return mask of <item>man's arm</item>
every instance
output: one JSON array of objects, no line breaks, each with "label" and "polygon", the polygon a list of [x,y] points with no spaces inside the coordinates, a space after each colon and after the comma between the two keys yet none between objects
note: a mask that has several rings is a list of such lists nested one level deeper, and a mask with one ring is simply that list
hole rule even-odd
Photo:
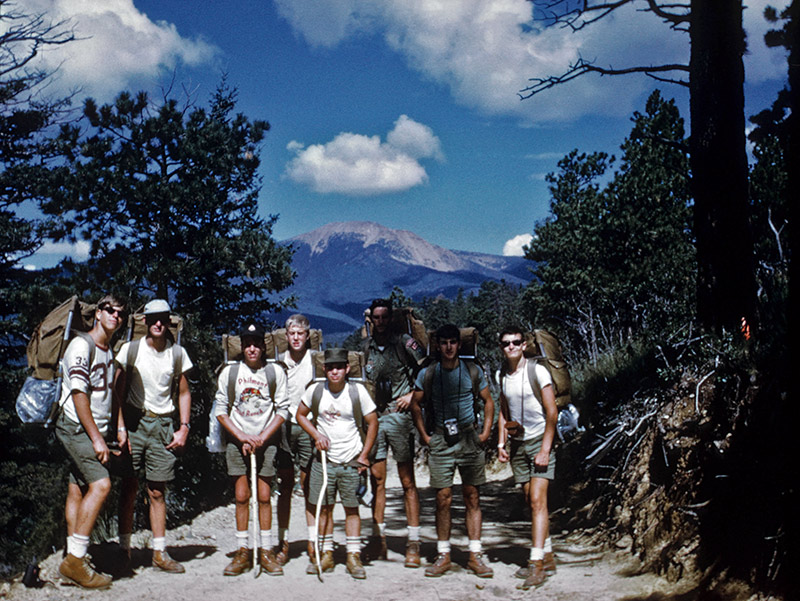
[{"label": "man's arm", "polygon": [[378,420],[377,415],[374,411],[362,417],[367,425],[367,431],[362,451],[357,459],[357,460],[360,465],[359,472],[368,469],[370,465],[369,460],[369,454],[374,444],[377,437],[378,427]]},{"label": "man's arm", "polygon": [[488,385],[480,391],[479,396],[484,400],[484,420],[482,433],[479,436],[479,441],[482,443],[486,442],[490,437],[493,424],[494,410],[494,402],[489,391]]},{"label": "man's arm", "polygon": [[182,449],[186,444],[189,432],[189,425],[191,410],[191,394],[187,378],[185,374],[181,374],[179,382],[179,405],[180,427],[173,435],[173,439],[166,447],[167,450],[178,449]]},{"label": "man's arm", "polygon": [[97,426],[92,415],[89,396],[86,393],[75,390],[71,393],[77,416],[80,422],[90,439],[97,459],[103,464],[107,464],[109,456],[109,450],[104,439]]},{"label": "man's arm", "polygon": [[558,409],[555,402],[555,397],[554,390],[552,385],[548,385],[541,389],[542,403],[545,413],[545,430],[542,441],[542,446],[540,452],[534,457],[534,466],[541,469],[546,469],[549,463],[549,457],[552,450],[552,446],[554,441],[558,416]]},{"label": "man's arm", "polygon": [[114,377],[112,392],[112,418],[111,423],[116,424],[117,435],[117,439],[120,449],[130,451],[129,441],[124,417],[123,406],[127,399],[123,398],[126,386],[126,373],[124,368],[117,367]]},{"label": "man's arm", "polygon": [[424,399],[424,391],[417,389],[415,389],[412,394],[411,405],[411,412],[414,423],[420,435],[421,441],[425,446],[429,445],[430,437],[426,430],[425,421],[422,412],[421,405]]},{"label": "man's arm", "polygon": [[311,409],[302,402],[300,402],[296,415],[296,422],[315,440],[315,447],[319,450],[328,450],[330,447],[330,442],[328,438],[320,433],[314,426],[308,417],[310,410]]},{"label": "man's arm", "polygon": [[506,415],[507,407],[504,395],[501,393],[499,401],[500,402],[501,408],[498,418],[498,459],[502,462],[507,462],[510,457],[508,452],[505,447],[507,442],[506,419]]}]

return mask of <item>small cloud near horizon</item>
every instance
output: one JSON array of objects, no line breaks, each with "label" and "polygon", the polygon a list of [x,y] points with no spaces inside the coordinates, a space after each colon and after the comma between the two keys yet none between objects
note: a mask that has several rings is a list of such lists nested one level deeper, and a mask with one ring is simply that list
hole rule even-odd
[{"label": "small cloud near horizon", "polygon": [[288,162],[285,173],[288,178],[321,194],[336,193],[357,196],[380,195],[404,191],[428,182],[428,175],[420,160],[429,158],[442,162],[444,158],[439,139],[428,126],[415,121],[406,115],[401,115],[387,134],[384,142],[378,135],[369,136],[344,131],[327,143],[307,146],[293,139],[286,148],[296,156]]},{"label": "small cloud near horizon", "polygon": [[502,252],[503,256],[524,256],[524,247],[532,241],[532,234],[520,234],[508,240],[504,245]]}]

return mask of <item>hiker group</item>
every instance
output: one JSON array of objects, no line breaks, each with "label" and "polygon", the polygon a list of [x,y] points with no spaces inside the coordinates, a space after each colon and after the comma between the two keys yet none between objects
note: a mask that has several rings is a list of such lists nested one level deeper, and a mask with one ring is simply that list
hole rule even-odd
[{"label": "hiker group", "polygon": [[[464,331],[451,323],[435,330],[426,349],[415,337],[394,327],[397,312],[388,299],[376,299],[368,310],[368,329],[359,352],[336,348],[320,349],[321,337],[302,314],[291,315],[280,332],[281,345],[267,346],[271,336],[256,320],[244,323],[238,335],[224,338],[226,361],[218,373],[216,394],[210,417],[208,449],[223,452],[235,495],[236,549],[223,574],[234,577],[255,569],[279,577],[290,558],[288,532],[295,483],[303,493],[309,575],[335,571],[333,507],[338,498],[345,512],[346,572],[355,579],[367,578],[361,552],[371,561],[387,560],[385,511],[388,456],[396,462],[408,525],[404,567],[422,568],[420,541],[420,501],[413,468],[417,441],[428,448],[429,485],[435,490],[436,558],[424,568],[425,577],[439,577],[451,570],[451,512],[455,471],[459,470],[468,540],[467,570],[482,578],[494,577],[482,547],[480,487],[487,481],[484,446],[491,437],[496,409],[486,375],[474,361],[464,358]],[[122,476],[118,540],[129,562],[133,516],[140,475],[144,475],[152,534],[153,567],[172,573],[185,572],[184,566],[169,556],[166,547],[166,485],[174,479],[176,459],[188,442],[192,397],[187,376],[194,364],[173,333],[174,319],[167,300],[150,300],[141,312],[142,337],[125,342],[113,355],[112,338],[125,320],[126,305],[110,294],[97,303],[92,328],[71,338],[61,361],[62,379],[55,430],[70,459],[70,479],[66,503],[67,549],[59,570],[63,578],[87,589],[109,588],[112,578],[94,570],[86,558],[91,532],[111,488],[111,474]],[[522,590],[542,584],[556,568],[549,533],[547,492],[555,470],[556,387],[546,363],[529,359],[530,333],[511,325],[498,338],[505,359],[499,372],[498,459],[511,464],[515,482],[521,486],[531,510],[531,543],[529,561],[516,572]],[[362,549],[359,504],[371,506],[372,532]],[[278,487],[276,540],[272,530],[272,487]]]}]

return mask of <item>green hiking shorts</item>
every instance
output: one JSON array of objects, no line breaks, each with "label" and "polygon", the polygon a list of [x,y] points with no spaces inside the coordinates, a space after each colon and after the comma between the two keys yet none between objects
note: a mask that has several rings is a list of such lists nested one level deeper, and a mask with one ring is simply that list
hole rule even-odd
[{"label": "green hiking shorts", "polygon": [[463,485],[478,486],[486,483],[485,466],[485,453],[478,440],[478,433],[472,428],[461,432],[460,440],[452,446],[448,446],[443,433],[438,430],[430,437],[428,464],[430,473],[430,486],[436,489],[452,488],[456,468],[458,469]]},{"label": "green hiking shorts", "polygon": [[[246,458],[238,445],[232,442],[228,442],[226,448],[226,457],[227,471],[228,475],[234,477],[249,476],[250,472],[250,459],[249,454]],[[261,447],[256,453],[256,458],[257,472],[258,476],[265,478],[271,478],[276,474],[275,459],[278,449],[276,445],[270,445],[265,447]]]},{"label": "green hiking shorts", "polygon": [[392,454],[397,463],[405,463],[413,461],[414,455],[414,440],[415,428],[410,412],[392,412],[379,417],[377,438],[374,448],[374,461],[381,461],[387,459],[389,447]]},{"label": "green hiking shorts", "polygon": [[289,469],[295,466],[304,471],[309,471],[314,448],[314,443],[310,436],[302,427],[295,423],[287,423],[285,422],[283,426],[283,432],[289,452],[282,448],[278,448],[277,461],[277,465],[280,470]]},{"label": "green hiking shorts", "polygon": [[[326,492],[322,501],[323,505],[334,505],[338,491],[343,506],[349,508],[358,507],[358,499],[356,494],[360,481],[360,476],[355,462],[344,464],[333,463],[329,461],[327,465],[328,482]],[[323,482],[323,472],[321,463],[318,458],[314,458],[311,466],[309,492],[309,501],[312,505],[316,505],[318,501]]]},{"label": "green hiking shorts", "polygon": [[81,425],[69,419],[62,413],[57,422],[55,432],[57,437],[66,451],[70,459],[70,482],[83,486],[109,477],[109,471],[107,466],[102,464],[97,458],[91,440]]},{"label": "green hiking shorts", "polygon": [[146,480],[150,482],[166,482],[174,479],[176,457],[173,452],[164,448],[172,441],[174,433],[173,420],[171,416],[151,417],[144,416],[128,427],[128,433],[131,450],[131,470],[135,474],[144,469]]},{"label": "green hiking shorts", "polygon": [[544,478],[550,480],[554,480],[556,458],[555,453],[552,449],[549,456],[549,463],[546,469],[537,469],[534,463],[534,458],[541,450],[543,438],[543,434],[532,439],[525,441],[519,441],[512,438],[510,447],[511,465],[516,484],[524,484],[529,482],[533,478]]}]

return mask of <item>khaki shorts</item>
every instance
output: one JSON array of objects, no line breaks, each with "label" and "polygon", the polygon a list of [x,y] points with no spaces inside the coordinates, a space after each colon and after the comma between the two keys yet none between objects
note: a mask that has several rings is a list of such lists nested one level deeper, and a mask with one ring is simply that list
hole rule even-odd
[{"label": "khaki shorts", "polygon": [[166,482],[174,479],[176,457],[174,453],[164,448],[173,440],[174,430],[172,417],[148,417],[144,416],[127,427],[131,450],[131,468],[134,474],[144,469],[146,480],[150,482]]},{"label": "khaki shorts", "polygon": [[374,461],[381,461],[387,459],[389,447],[391,448],[392,454],[397,463],[407,463],[412,461],[414,456],[414,437],[415,429],[411,415],[407,412],[392,412],[379,417],[379,425],[376,443],[373,448]]},{"label": "khaki shorts", "polygon": [[70,482],[82,486],[110,477],[108,467],[102,464],[97,458],[91,440],[81,425],[69,419],[62,413],[56,424],[56,436],[64,447],[70,459]]},{"label": "khaki shorts", "polygon": [[546,469],[541,470],[537,469],[534,463],[534,458],[541,450],[543,438],[543,434],[532,439],[525,441],[519,441],[511,439],[510,453],[511,457],[511,465],[516,483],[521,484],[527,483],[533,478],[544,478],[550,480],[554,479],[556,457],[554,450],[551,450],[549,457],[549,463]]},{"label": "khaki shorts", "polygon": [[[250,473],[250,456],[245,457],[239,446],[232,442],[228,442],[226,448],[226,456],[227,472],[229,476],[236,477],[247,475]],[[274,444],[266,447],[261,447],[256,453],[257,474],[261,477],[269,479],[276,474],[275,459],[278,449]]]},{"label": "khaki shorts", "polygon": [[[328,480],[326,492],[322,502],[323,505],[333,505],[336,500],[336,494],[338,490],[343,506],[349,508],[358,507],[358,499],[356,494],[360,481],[360,477],[355,462],[347,464],[338,464],[327,461],[327,468]],[[312,505],[316,505],[318,501],[323,482],[323,472],[321,462],[316,457],[311,466],[309,492],[309,501]]]},{"label": "khaki shorts", "polygon": [[458,468],[463,485],[480,486],[486,482],[485,467],[485,454],[478,440],[478,433],[472,428],[461,432],[460,440],[452,446],[448,446],[443,434],[437,430],[430,438],[428,463],[430,474],[430,486],[436,489],[452,488],[455,471]]},{"label": "khaki shorts", "polygon": [[279,469],[289,469],[295,466],[304,471],[309,471],[314,448],[314,444],[310,436],[302,427],[295,423],[283,423],[283,435],[290,450],[288,451],[282,448],[278,448],[277,461],[277,465]]}]

